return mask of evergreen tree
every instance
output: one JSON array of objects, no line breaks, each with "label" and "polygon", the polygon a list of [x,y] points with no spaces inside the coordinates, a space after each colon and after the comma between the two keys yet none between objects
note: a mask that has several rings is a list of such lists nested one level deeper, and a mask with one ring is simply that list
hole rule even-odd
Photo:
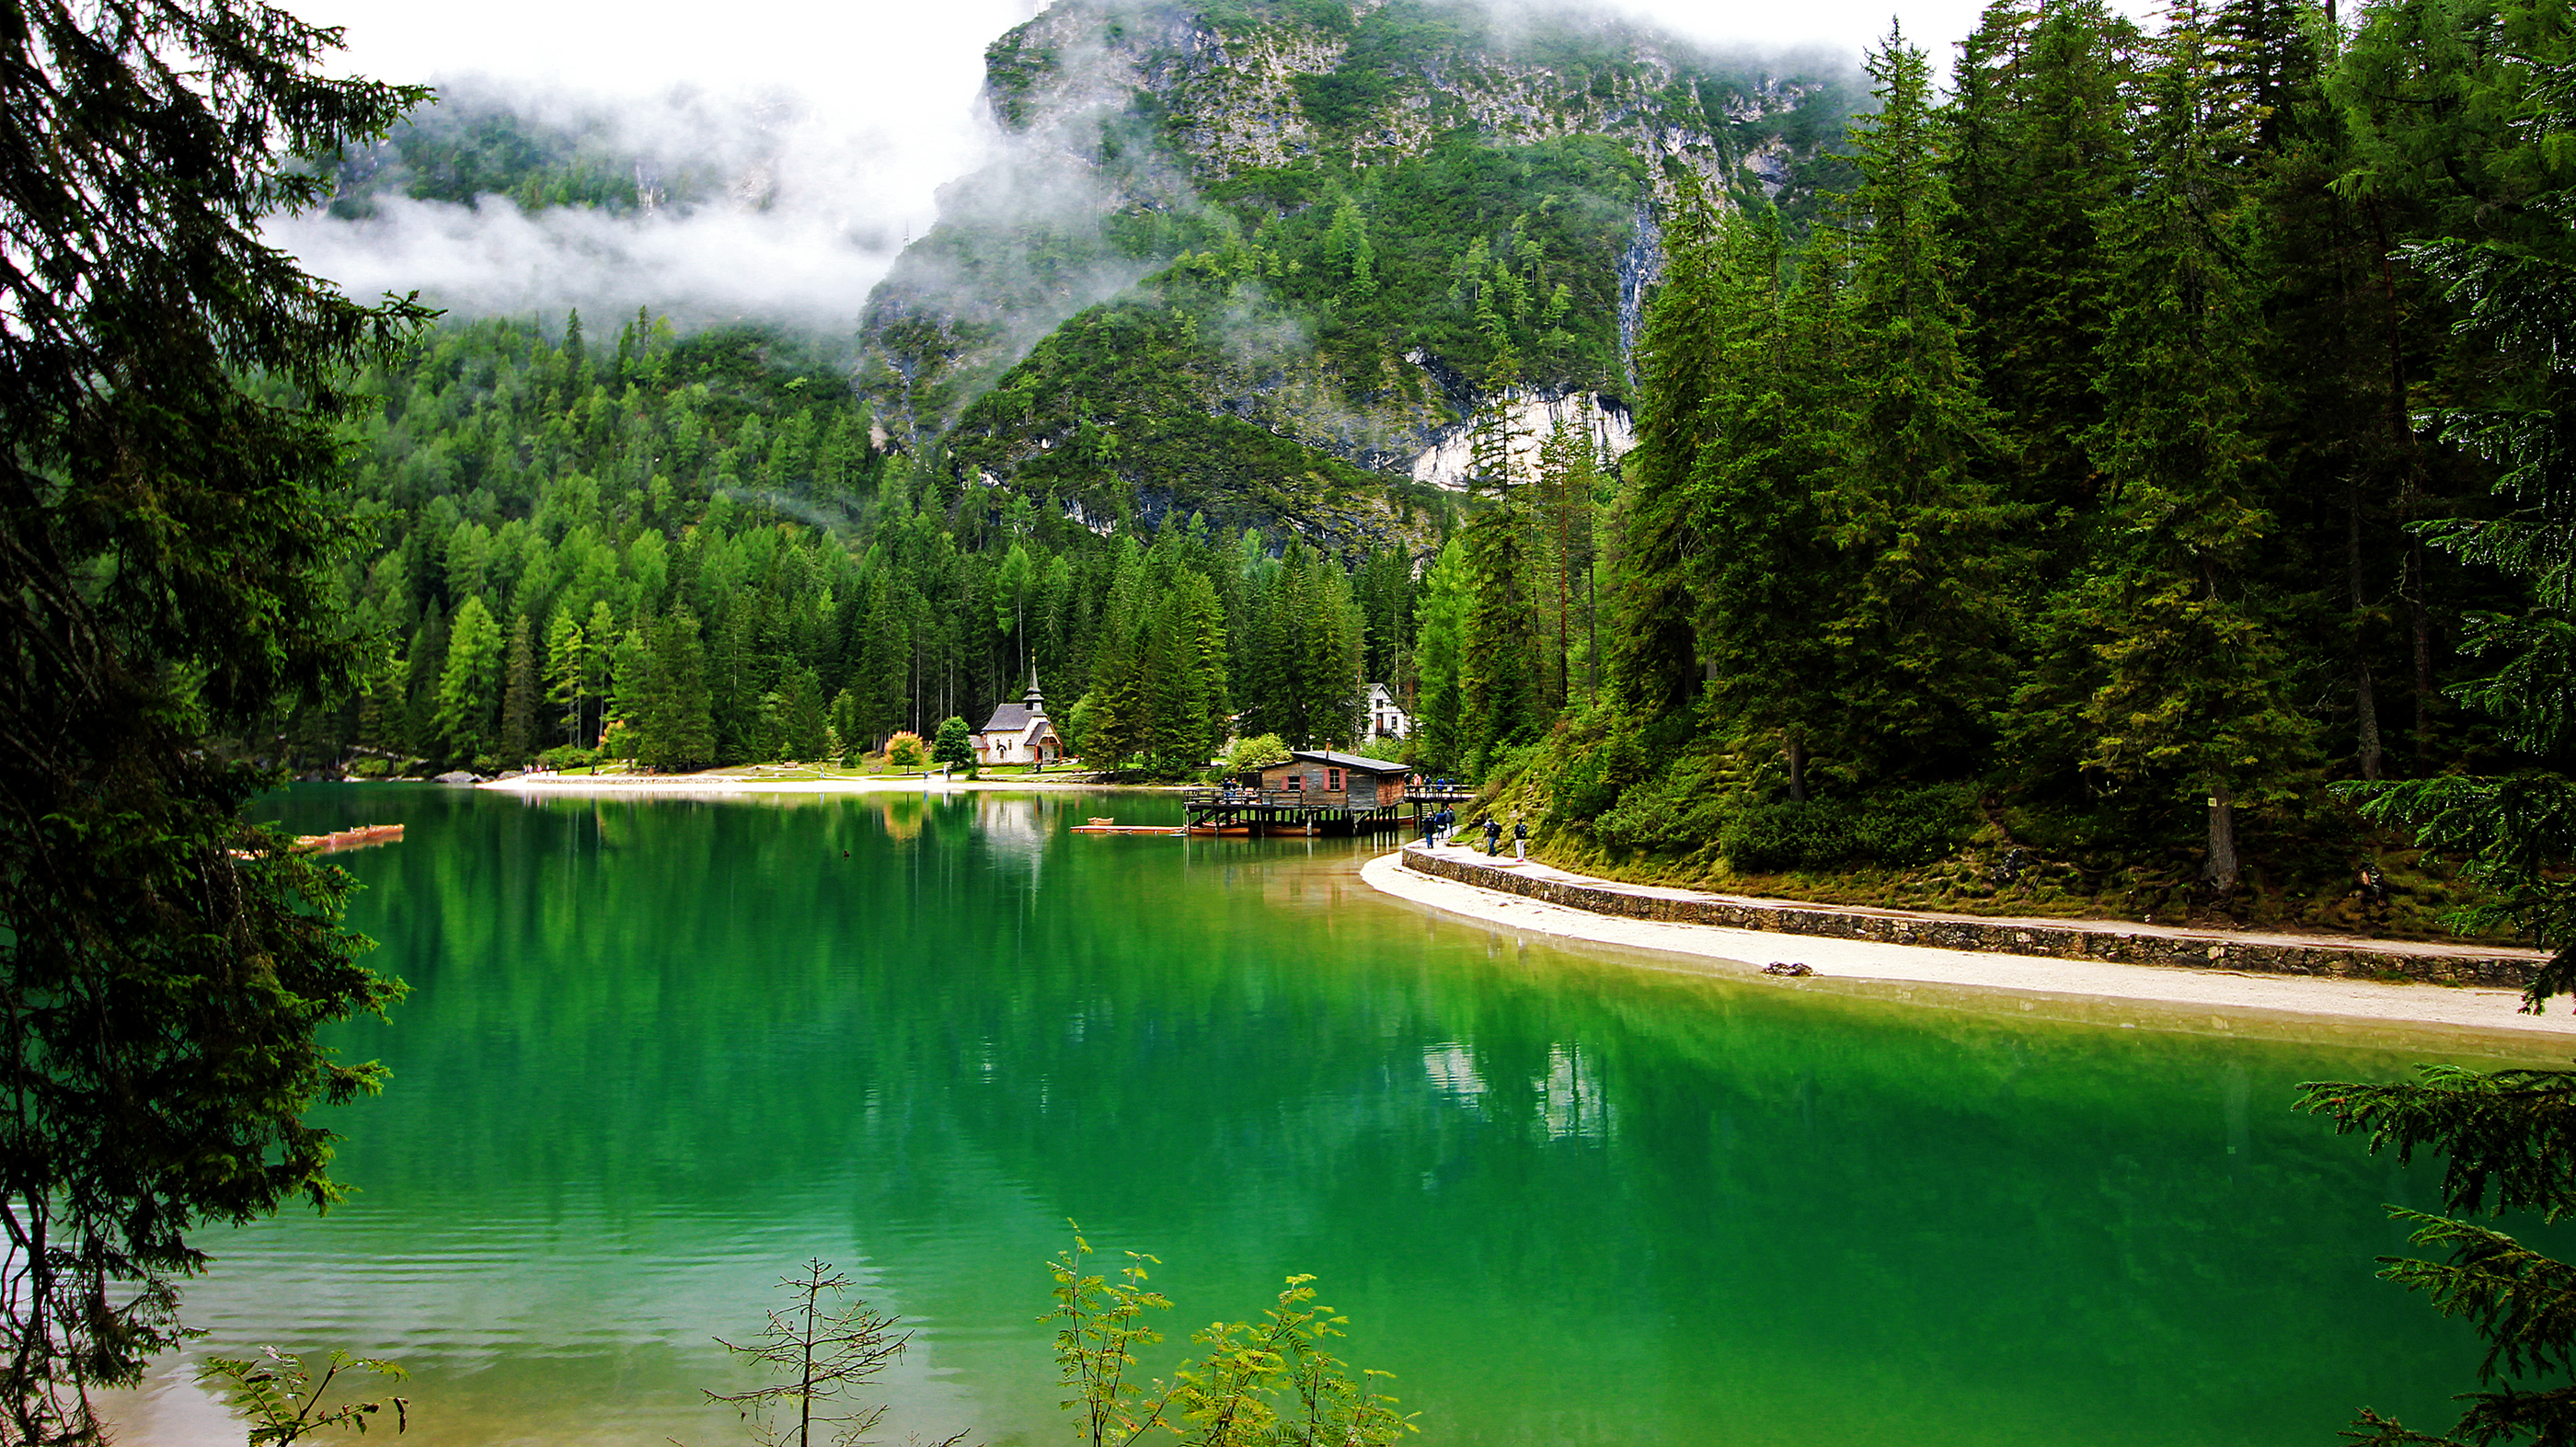
[{"label": "evergreen tree", "polygon": [[[1572,418],[1559,418],[1542,444],[1531,497],[1540,570],[1552,615],[1540,619],[1549,657],[1542,703],[1550,714],[1565,709],[1578,693],[1578,658],[1589,658],[1589,649],[1579,617],[1594,555],[1595,494],[1599,485],[1599,464],[1593,440],[1593,416],[1588,399],[1581,399]],[[1392,680],[1392,670],[1371,668],[1373,676]]]},{"label": "evergreen tree", "polygon": [[[2503,468],[2496,489],[2511,507],[2504,517],[2455,521],[2436,530],[2438,545],[2524,580],[2532,606],[2479,619],[2468,650],[2501,666],[2460,690],[2530,762],[2564,758],[2576,734],[2576,404],[2576,173],[2563,146],[2576,124],[2576,50],[2562,30],[2520,25],[2495,57],[2518,130],[2526,211],[2503,237],[2482,226],[2428,242],[2414,256],[2465,311],[2464,330],[2499,353],[2509,383],[2484,406],[2455,408],[2437,417],[2446,441],[2475,450]],[[2373,1447],[2576,1440],[2576,1318],[2567,1309],[2576,1269],[2466,1216],[2517,1211],[2554,1225],[2576,1208],[2571,1129],[2576,1129],[2576,1072],[2425,1067],[2419,1084],[2314,1083],[2302,1103],[2404,1159],[2421,1149],[2445,1157],[2441,1215],[2399,1210],[2417,1247],[2449,1249],[2448,1260],[2390,1259],[2384,1275],[2426,1294],[2439,1312],[2467,1319],[2489,1343],[2477,1390],[2448,1438],[2425,1435],[2365,1409],[2349,1437]],[[2413,826],[2418,846],[2463,857],[2489,896],[2455,921],[2468,929],[2511,922],[2552,953],[2524,992],[2528,1011],[2576,988],[2576,892],[2567,884],[2576,844],[2576,785],[2554,768],[2526,767],[2501,776],[2460,774],[2347,788],[2374,821]],[[2372,28],[2408,23],[2404,12],[2372,16]]]},{"label": "evergreen tree", "polygon": [[525,612],[515,616],[507,645],[500,728],[501,761],[510,766],[523,765],[535,751],[540,684],[531,626]]},{"label": "evergreen tree", "polygon": [[784,758],[813,763],[826,758],[830,751],[828,741],[829,721],[818,678],[813,670],[801,667],[792,669],[777,699],[779,752]]},{"label": "evergreen tree", "polygon": [[191,1336],[177,1318],[179,1282],[204,1268],[200,1227],[245,1224],[299,1198],[324,1207],[341,1197],[327,1171],[334,1134],[315,1110],[375,1090],[382,1071],[339,1061],[316,1038],[325,1026],[394,1002],[403,987],[358,965],[365,941],[337,927],[348,880],[242,816],[267,772],[231,762],[202,735],[250,729],[283,700],[333,704],[356,660],[329,588],[329,560],[354,534],[323,494],[340,488],[357,370],[395,362],[426,312],[408,302],[358,306],[270,243],[262,219],[327,201],[327,177],[279,161],[371,143],[427,91],[327,76],[338,37],[276,10],[215,0],[145,6],[33,0],[10,8],[0,95],[0,225],[9,239],[0,273],[0,598],[0,734],[0,1012],[8,1037],[0,1052],[0,1198],[11,1246],[0,1261],[0,1439],[33,1445],[103,1440],[88,1391],[137,1385],[149,1357]]},{"label": "evergreen tree", "polygon": [[1866,64],[1881,109],[1853,127],[1861,180],[1848,205],[1859,231],[1850,292],[1851,455],[1826,500],[1836,544],[1856,560],[1854,584],[1828,628],[1852,665],[1842,675],[1839,752],[1864,768],[1897,774],[1955,769],[1980,753],[2014,670],[2006,652],[2017,562],[2006,533],[2026,512],[2007,506],[1992,478],[1989,414],[1965,350],[1971,320],[1954,294],[1949,195],[1937,165],[1940,136],[1929,107],[1929,62],[1894,30]]},{"label": "evergreen tree", "polygon": [[1715,701],[1740,731],[1778,737],[1790,799],[1806,799],[1811,742],[1836,733],[1838,654],[1826,632],[1849,588],[1848,571],[1817,498],[1833,487],[1842,450],[1841,414],[1848,404],[1841,372],[1846,360],[1841,295],[1846,251],[1839,231],[1820,230],[1805,259],[1793,305],[1781,294],[1781,241],[1775,214],[1717,221],[1714,290],[1725,317],[1715,358],[1707,432],[1689,483],[1707,547],[1694,581],[1697,625]]},{"label": "evergreen tree", "polygon": [[685,770],[704,767],[715,760],[717,748],[708,662],[698,619],[685,604],[677,604],[655,629],[649,659],[644,662],[646,678],[637,724],[641,737],[639,756],[645,764],[661,770]]},{"label": "evergreen tree", "polygon": [[[1969,54],[1991,47],[2010,56],[2003,65],[1961,63],[1962,87],[1946,114],[1954,150],[1944,172],[1969,188],[1947,222],[1960,257],[1958,299],[1977,321],[1964,341],[1998,425],[2001,465],[2011,471],[2015,496],[2071,523],[2090,510],[2102,490],[2084,439],[2102,420],[2098,354],[2110,321],[2111,251],[2099,226],[2130,191],[2134,29],[2099,0],[2045,0],[2027,21],[2009,4],[1992,7]],[[2020,46],[1985,34],[1998,25],[2019,29]],[[2084,541],[2080,532],[2061,541],[2054,551],[2071,554]]]},{"label": "evergreen tree", "polygon": [[2261,589],[2246,576],[2270,520],[2259,499],[2260,460],[2247,433],[2255,399],[2248,344],[2259,311],[2230,260],[2229,225],[2236,201],[2219,165],[2241,117],[2228,113],[2195,0],[2177,0],[2151,85],[2147,186],[2117,220],[2123,264],[2101,382],[2108,415],[2091,440],[2112,489],[2110,536],[2095,551],[2094,566],[2051,615],[2050,633],[2061,655],[2054,711],[2035,688],[2022,698],[2026,729],[2059,720],[2080,741],[2081,763],[2117,784],[2208,801],[2205,876],[2222,895],[2234,890],[2239,870],[2233,817],[2239,802],[2272,802],[2308,763],[2308,727],[2284,697],[2283,652],[2267,627]]},{"label": "evergreen tree", "polygon": [[[1513,402],[1509,392],[1498,386],[1474,422],[1469,488],[1491,498],[1493,505],[1471,519],[1465,531],[1467,575],[1471,592],[1461,670],[1461,765],[1470,775],[1482,776],[1495,753],[1534,737],[1543,707],[1538,628],[1532,588],[1532,511],[1521,453],[1523,439],[1512,422]],[[1507,343],[1499,347],[1498,370],[1506,383],[1515,374]]]},{"label": "evergreen tree", "polygon": [[1426,572],[1418,614],[1416,653],[1419,684],[1415,714],[1415,761],[1437,772],[1457,769],[1462,758],[1463,666],[1469,587],[1464,539],[1451,539]]},{"label": "evergreen tree", "polygon": [[1627,462],[1628,487],[1617,524],[1624,559],[1610,662],[1620,698],[1630,715],[1643,720],[1679,716],[1696,700],[1702,679],[1689,572],[1702,547],[1691,480],[1698,458],[1728,321],[1714,211],[1690,176],[1680,178],[1681,199],[1663,235],[1668,251],[1664,281],[1648,313],[1640,358],[1643,385],[1636,446]]},{"label": "evergreen tree", "polygon": [[583,689],[590,701],[589,722],[576,742],[586,745],[595,745],[597,733],[604,728],[608,696],[617,665],[617,654],[622,635],[607,602],[593,603],[583,631],[585,671]]},{"label": "evergreen tree", "polygon": [[498,747],[497,715],[505,669],[504,640],[500,630],[480,596],[469,596],[456,612],[437,689],[436,734],[453,757],[469,763]]},{"label": "evergreen tree", "polygon": [[589,690],[590,648],[581,625],[567,610],[558,610],[551,615],[547,629],[545,673],[546,699],[561,706],[560,718],[567,747],[582,746],[583,703]]}]

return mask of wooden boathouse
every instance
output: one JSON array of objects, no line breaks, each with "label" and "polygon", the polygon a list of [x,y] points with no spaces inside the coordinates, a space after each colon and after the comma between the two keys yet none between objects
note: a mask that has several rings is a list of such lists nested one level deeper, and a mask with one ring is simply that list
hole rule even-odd
[{"label": "wooden boathouse", "polygon": [[1287,761],[1247,771],[1216,786],[1190,790],[1185,797],[1187,827],[1193,832],[1260,834],[1349,834],[1378,832],[1405,828],[1402,807],[1410,801],[1418,814],[1425,805],[1407,789],[1408,768],[1405,764],[1328,751],[1295,751]]}]

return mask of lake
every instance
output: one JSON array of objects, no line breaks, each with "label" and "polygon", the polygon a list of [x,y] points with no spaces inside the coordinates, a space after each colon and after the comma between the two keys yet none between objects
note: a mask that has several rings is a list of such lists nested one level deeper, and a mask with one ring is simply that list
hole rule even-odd
[{"label": "lake", "polygon": [[[261,809],[297,831],[401,821],[403,842],[338,857],[364,885],[351,917],[414,991],[392,1018],[336,1031],[344,1051],[393,1068],[385,1096],[333,1113],[352,1202],[212,1238],[219,1262],[186,1299],[212,1350],[345,1348],[406,1363],[417,1444],[746,1442],[736,1417],[698,1394],[753,1385],[712,1339],[752,1332],[779,1276],[819,1255],[914,1327],[880,1440],[1061,1441],[1044,1265],[1079,1222],[1104,1262],[1141,1249],[1178,1305],[1145,1367],[1167,1373],[1196,1325],[1258,1315],[1288,1272],[1308,1272],[1353,1323],[1347,1356],[1389,1370],[1426,1443],[2041,1444],[2324,1444],[2362,1403],[2436,1428],[2476,1361],[2472,1338],[2371,1273],[2401,1239],[2381,1203],[2431,1204],[2432,1173],[2397,1171],[2288,1107],[2302,1078],[2401,1075],[2415,1056],[2317,1029],[2126,1028],[2017,1014],[2009,997],[1938,1006],[1796,989],[1604,948],[1561,946],[1384,899],[1354,874],[1374,842],[1071,836],[1084,815],[1176,823],[1172,797],[906,793],[750,800],[548,799],[418,786],[298,786]],[[174,1372],[121,1409],[137,1447],[221,1441],[221,1420]]]}]

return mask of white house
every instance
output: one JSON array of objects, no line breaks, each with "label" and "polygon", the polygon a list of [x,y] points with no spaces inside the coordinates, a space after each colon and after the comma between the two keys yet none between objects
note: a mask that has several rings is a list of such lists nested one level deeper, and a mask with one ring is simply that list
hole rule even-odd
[{"label": "white house", "polygon": [[1045,715],[1045,703],[1033,668],[1030,683],[1020,702],[999,704],[982,730],[970,736],[979,764],[1049,764],[1062,760],[1064,744]]},{"label": "white house", "polygon": [[1411,720],[1385,684],[1368,685],[1365,704],[1368,737],[1400,738],[1409,736]]}]

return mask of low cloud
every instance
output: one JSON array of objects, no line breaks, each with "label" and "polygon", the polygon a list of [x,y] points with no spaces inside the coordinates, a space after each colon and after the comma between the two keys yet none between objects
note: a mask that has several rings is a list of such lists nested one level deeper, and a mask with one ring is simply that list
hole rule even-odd
[{"label": "low cloud", "polygon": [[640,168],[642,179],[693,176],[700,193],[690,202],[614,213],[571,206],[524,210],[504,196],[484,196],[469,204],[379,194],[371,216],[345,220],[321,213],[278,219],[269,228],[271,239],[356,296],[419,289],[432,302],[466,314],[648,305],[694,320],[753,317],[846,331],[906,240],[930,224],[936,187],[979,161],[992,144],[992,129],[968,96],[949,114],[926,113],[901,132],[779,93],[714,97],[686,89],[650,99],[525,91],[505,80],[480,78],[451,88],[451,104],[520,115],[554,129],[585,133],[585,149]]},{"label": "low cloud", "polygon": [[612,216],[565,206],[529,212],[493,196],[471,205],[379,197],[375,216],[353,221],[315,214],[274,220],[270,238],[355,295],[412,291],[466,314],[647,305],[698,318],[760,317],[846,331],[906,240],[934,224],[937,188],[987,163],[996,134],[980,98],[983,47],[1037,11],[1035,0],[862,0],[830,6],[774,5],[739,14],[695,13],[684,22],[598,0],[529,5],[523,0],[343,0],[294,6],[313,23],[343,27],[347,44],[335,71],[439,87],[450,115],[462,107],[510,111],[553,128],[586,131],[598,148],[671,175],[686,170],[718,181],[696,204]]}]

